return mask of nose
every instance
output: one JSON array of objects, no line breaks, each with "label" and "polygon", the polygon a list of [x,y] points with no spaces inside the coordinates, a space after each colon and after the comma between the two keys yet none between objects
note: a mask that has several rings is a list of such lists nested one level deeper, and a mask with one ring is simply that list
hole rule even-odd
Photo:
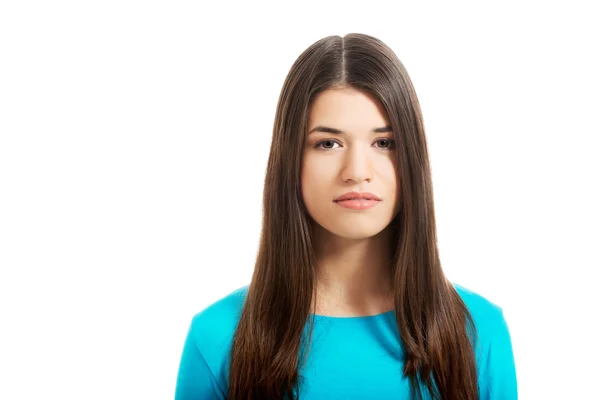
[{"label": "nose", "polygon": [[352,181],[358,183],[365,181],[370,182],[372,179],[372,168],[371,161],[368,154],[368,150],[361,148],[361,146],[351,146],[345,156],[342,173],[342,178],[344,182]]}]

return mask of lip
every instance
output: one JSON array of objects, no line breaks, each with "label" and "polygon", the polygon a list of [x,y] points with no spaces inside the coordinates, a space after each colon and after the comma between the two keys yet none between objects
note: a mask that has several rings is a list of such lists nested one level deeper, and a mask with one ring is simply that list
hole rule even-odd
[{"label": "lip", "polygon": [[375,206],[381,202],[380,200],[358,199],[352,199],[346,200],[335,201],[336,204],[342,207],[355,210],[363,210],[368,209]]},{"label": "lip", "polygon": [[334,202],[337,202],[347,200],[370,200],[381,201],[381,199],[377,196],[372,193],[366,192],[359,192],[351,191],[353,192],[348,192],[344,194],[343,194],[335,199]]},{"label": "lip", "polygon": [[353,191],[344,194],[335,199],[334,202],[338,205],[345,208],[357,210],[364,210],[372,207],[380,203],[381,199],[377,196],[372,193],[366,192],[357,192]]}]

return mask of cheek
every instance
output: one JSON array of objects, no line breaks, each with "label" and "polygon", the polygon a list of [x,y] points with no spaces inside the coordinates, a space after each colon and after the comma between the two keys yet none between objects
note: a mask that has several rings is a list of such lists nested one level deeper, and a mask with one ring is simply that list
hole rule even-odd
[{"label": "cheek", "polygon": [[309,158],[302,164],[301,175],[301,184],[302,194],[305,200],[309,202],[313,199],[317,199],[322,196],[326,196],[331,189],[331,168],[325,168],[325,166]]},{"label": "cheek", "polygon": [[309,160],[305,160],[302,165],[301,172],[301,187],[302,195],[305,201],[310,197],[311,190],[314,184],[313,174],[314,176],[313,168],[311,168],[311,164]]},{"label": "cheek", "polygon": [[311,155],[306,155],[303,161],[301,173],[302,173],[302,180],[309,183],[312,182],[316,183],[319,178],[323,176],[326,171],[324,167],[317,158],[311,157]]},{"label": "cheek", "polygon": [[381,159],[374,163],[374,167],[380,179],[380,182],[388,185],[393,184],[397,182],[397,174],[395,165],[392,160],[388,159]]}]

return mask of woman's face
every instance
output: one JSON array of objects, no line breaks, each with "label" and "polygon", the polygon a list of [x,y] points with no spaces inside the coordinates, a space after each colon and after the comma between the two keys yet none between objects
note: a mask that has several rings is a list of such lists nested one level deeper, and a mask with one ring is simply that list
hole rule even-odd
[{"label": "woman's face", "polygon": [[[313,220],[323,228],[331,233],[344,238],[357,239],[372,237],[385,229],[397,214],[400,207],[399,199],[400,195],[395,160],[395,143],[392,132],[385,129],[373,130],[390,126],[384,109],[376,99],[368,94],[352,89],[326,90],[316,98],[309,111],[308,130],[304,148],[301,174],[302,196],[309,213]],[[345,203],[335,202],[337,197],[351,191],[360,192],[370,192],[381,200],[372,202],[373,206],[363,209],[345,208],[342,204],[350,206],[363,206],[369,204],[364,200],[356,200]],[[319,127],[334,128],[342,133],[321,132]]]}]

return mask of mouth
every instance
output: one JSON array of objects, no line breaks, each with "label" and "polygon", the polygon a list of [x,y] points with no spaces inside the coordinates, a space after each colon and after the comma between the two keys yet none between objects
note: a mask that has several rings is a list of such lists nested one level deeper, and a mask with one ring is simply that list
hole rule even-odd
[{"label": "mouth", "polygon": [[358,200],[359,201],[382,201],[379,197],[372,193],[366,192],[358,193],[360,192],[349,192],[344,194],[343,194],[335,199],[334,198],[334,202],[346,201],[350,200],[354,201]]},{"label": "mouth", "polygon": [[364,198],[350,198],[352,199],[339,200],[333,201],[338,205],[344,208],[354,210],[365,210],[375,206],[379,204],[381,200],[368,199]]},{"label": "mouth", "polygon": [[334,202],[348,201],[351,200],[362,200],[377,201],[381,201],[381,200],[373,198],[359,197],[350,197],[352,198],[338,199],[334,200]]}]

